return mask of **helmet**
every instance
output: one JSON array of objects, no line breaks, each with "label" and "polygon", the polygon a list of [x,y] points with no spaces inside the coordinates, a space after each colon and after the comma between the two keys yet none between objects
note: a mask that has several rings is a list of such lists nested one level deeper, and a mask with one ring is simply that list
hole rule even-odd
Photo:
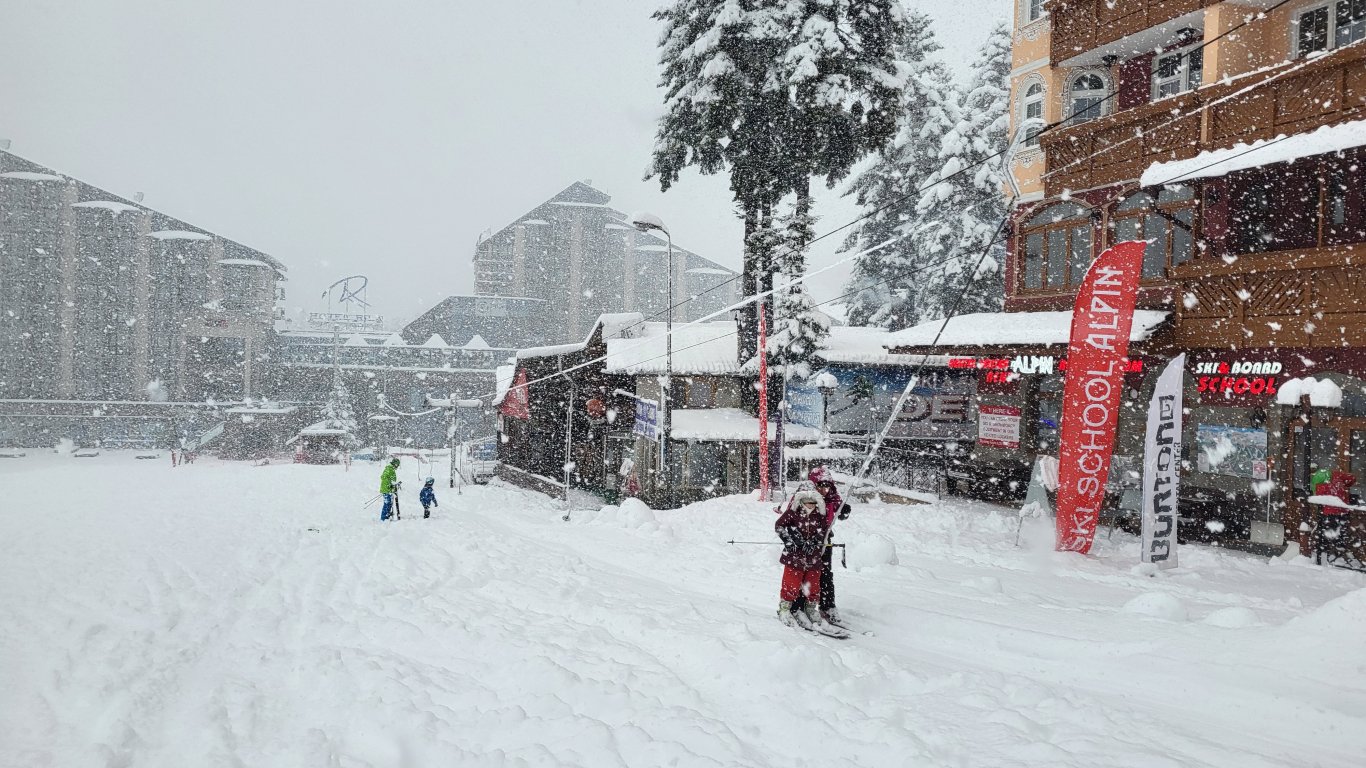
[{"label": "helmet", "polygon": [[434,478],[432,477],[429,477],[425,478],[424,484],[429,485],[433,484],[434,482]]},{"label": "helmet", "polygon": [[401,462],[399,458],[396,457],[391,459],[390,465],[395,466],[399,466]]},{"label": "helmet", "polygon": [[807,478],[814,483],[834,483],[834,478],[832,474],[825,466],[821,465],[812,468],[809,473]]}]

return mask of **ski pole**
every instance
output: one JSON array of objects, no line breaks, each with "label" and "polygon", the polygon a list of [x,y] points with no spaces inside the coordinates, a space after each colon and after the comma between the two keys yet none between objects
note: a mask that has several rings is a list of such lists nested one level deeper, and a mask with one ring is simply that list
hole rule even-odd
[{"label": "ski pole", "polygon": [[724,542],[731,545],[781,545],[783,542],[772,542],[750,541],[743,541],[732,540]]},{"label": "ski pole", "polygon": [[363,508],[367,508],[381,498],[382,498],[383,494],[381,493],[372,498],[363,504]]}]

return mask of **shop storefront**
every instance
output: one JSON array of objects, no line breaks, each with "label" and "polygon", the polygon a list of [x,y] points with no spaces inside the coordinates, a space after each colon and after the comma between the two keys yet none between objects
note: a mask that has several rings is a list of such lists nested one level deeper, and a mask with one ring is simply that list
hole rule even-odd
[{"label": "shop storefront", "polygon": [[[964,409],[972,418],[955,460],[949,464],[949,488],[956,493],[1013,501],[1022,501],[1036,456],[1057,456],[1062,409],[1063,380],[1067,367],[1066,344],[1070,329],[1071,312],[1023,312],[956,316],[942,330],[938,321],[895,334],[893,342],[913,342],[940,337],[949,341],[932,347],[916,345],[896,346],[892,350],[901,355],[934,354],[943,371],[969,380],[970,401]],[[1166,312],[1140,311],[1136,316],[1131,335],[1117,443],[1110,478],[1110,487],[1118,509],[1138,510],[1138,484],[1147,401],[1157,374],[1169,359],[1170,335]]]},{"label": "shop storefront", "polygon": [[[1299,537],[1301,523],[1312,511],[1303,500],[1314,493],[1310,478],[1319,470],[1343,472],[1366,479],[1366,349],[1273,348],[1262,350],[1194,350],[1188,353],[1186,399],[1188,411],[1184,453],[1186,472],[1182,487],[1183,533],[1188,540],[1244,541],[1276,547]],[[1351,502],[1360,501],[1354,488]],[[1357,527],[1366,520],[1353,520]]]}]

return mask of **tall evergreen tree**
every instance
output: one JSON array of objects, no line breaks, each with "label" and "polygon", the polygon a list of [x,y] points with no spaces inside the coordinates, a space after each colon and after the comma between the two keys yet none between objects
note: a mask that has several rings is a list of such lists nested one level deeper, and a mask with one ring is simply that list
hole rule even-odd
[{"label": "tall evergreen tree", "polygon": [[900,128],[892,145],[882,152],[875,163],[855,178],[847,191],[871,214],[844,243],[847,250],[862,251],[881,246],[858,260],[846,289],[852,294],[846,302],[851,323],[897,329],[918,323],[918,270],[935,259],[909,236],[915,224],[921,189],[941,167],[940,142],[959,122],[958,94],[947,68],[934,55],[939,49],[929,17],[917,12],[910,15],[907,33],[900,39],[901,58],[910,64],[910,73],[904,93]]},{"label": "tall evergreen tree", "polygon": [[932,185],[919,198],[911,234],[912,246],[935,262],[948,261],[918,279],[918,315],[922,320],[944,317],[956,304],[958,313],[1000,310],[1004,297],[1003,263],[1005,243],[997,235],[1006,211],[1003,150],[1007,147],[1007,121],[1009,101],[1010,31],[1003,23],[994,28],[973,62],[971,79],[963,97],[960,121],[943,139],[938,156],[943,165],[925,182]]},{"label": "tall evergreen tree", "polygon": [[[822,175],[831,184],[844,177],[862,157],[883,145],[894,133],[906,70],[895,42],[904,36],[908,19],[897,0],[678,0],[655,14],[666,26],[661,42],[662,85],[666,90],[666,113],[660,122],[651,172],[666,191],[688,166],[709,174],[729,170],[732,192],[746,223],[746,250],[742,292],[748,296],[771,288],[774,262],[750,246],[771,241],[772,236],[753,237],[758,230],[773,228],[775,208],[786,195],[795,194],[798,214],[810,215],[809,178]],[[754,313],[742,313],[742,357],[755,351]]]},{"label": "tall evergreen tree", "polygon": [[343,440],[344,447],[350,447],[355,440],[358,427],[352,408],[350,394],[339,372],[334,375],[334,381],[327,400],[324,404],[323,413],[324,420],[330,428],[346,430],[347,434]]}]

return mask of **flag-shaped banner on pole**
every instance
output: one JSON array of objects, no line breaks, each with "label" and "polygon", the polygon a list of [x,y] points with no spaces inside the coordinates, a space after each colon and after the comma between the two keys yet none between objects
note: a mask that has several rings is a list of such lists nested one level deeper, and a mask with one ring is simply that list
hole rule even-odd
[{"label": "flag-shaped banner on pole", "polygon": [[1177,567],[1177,512],[1183,424],[1183,381],[1185,356],[1183,352],[1170,361],[1157,380],[1148,411],[1144,453],[1142,497],[1142,562],[1155,564],[1162,569]]},{"label": "flag-shaped banner on pole", "polygon": [[1085,275],[1074,306],[1064,381],[1060,446],[1056,526],[1056,550],[1087,553],[1092,546],[1101,508],[1104,502],[1123,387],[1123,379],[1145,243],[1141,241],[1127,241],[1107,249],[1092,264]]}]

